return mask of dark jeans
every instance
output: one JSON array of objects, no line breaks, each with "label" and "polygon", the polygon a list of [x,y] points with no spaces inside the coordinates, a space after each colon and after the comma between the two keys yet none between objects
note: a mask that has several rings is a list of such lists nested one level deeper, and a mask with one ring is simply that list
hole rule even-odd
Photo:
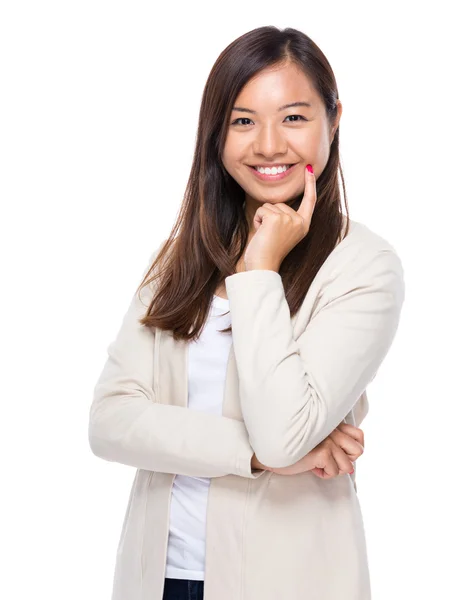
[{"label": "dark jeans", "polygon": [[204,581],[188,580],[165,578],[163,600],[203,600],[204,592]]}]

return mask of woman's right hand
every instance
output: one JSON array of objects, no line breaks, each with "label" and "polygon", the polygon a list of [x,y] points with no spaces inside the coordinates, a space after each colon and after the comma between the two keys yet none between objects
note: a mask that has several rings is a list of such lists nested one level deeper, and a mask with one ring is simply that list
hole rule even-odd
[{"label": "woman's right hand", "polygon": [[291,475],[303,473],[308,471],[323,479],[329,479],[336,476],[353,472],[353,462],[363,454],[364,450],[364,433],[361,429],[346,423],[342,421],[333,432],[304,457],[296,463],[288,467],[278,468],[274,468],[266,467],[267,470],[280,475]]}]

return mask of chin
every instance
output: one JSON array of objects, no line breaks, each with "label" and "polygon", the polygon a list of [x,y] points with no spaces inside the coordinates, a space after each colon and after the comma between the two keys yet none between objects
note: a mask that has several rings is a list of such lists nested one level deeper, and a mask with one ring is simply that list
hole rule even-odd
[{"label": "chin", "polygon": [[289,204],[293,202],[297,199],[302,197],[304,192],[296,192],[298,193],[287,194],[282,197],[263,197],[258,200],[264,203],[268,202],[272,204],[282,203]]}]

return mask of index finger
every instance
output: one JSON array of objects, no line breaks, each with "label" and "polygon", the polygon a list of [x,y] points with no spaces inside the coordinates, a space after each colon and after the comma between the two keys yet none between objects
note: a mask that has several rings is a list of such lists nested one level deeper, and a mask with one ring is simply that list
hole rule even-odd
[{"label": "index finger", "polygon": [[[316,202],[316,179],[313,170],[311,165],[307,165],[305,169],[305,188],[303,197],[297,213],[302,216],[308,228],[309,226]],[[312,168],[312,171],[309,171],[308,167]]]}]

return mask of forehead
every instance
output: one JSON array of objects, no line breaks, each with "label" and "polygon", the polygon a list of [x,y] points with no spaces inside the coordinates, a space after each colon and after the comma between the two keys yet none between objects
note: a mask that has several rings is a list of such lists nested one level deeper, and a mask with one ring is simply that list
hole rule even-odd
[{"label": "forehead", "polygon": [[261,112],[275,112],[282,104],[298,101],[309,101],[314,107],[322,103],[308,76],[293,63],[282,66],[267,67],[246,83],[233,104],[243,106]]}]

